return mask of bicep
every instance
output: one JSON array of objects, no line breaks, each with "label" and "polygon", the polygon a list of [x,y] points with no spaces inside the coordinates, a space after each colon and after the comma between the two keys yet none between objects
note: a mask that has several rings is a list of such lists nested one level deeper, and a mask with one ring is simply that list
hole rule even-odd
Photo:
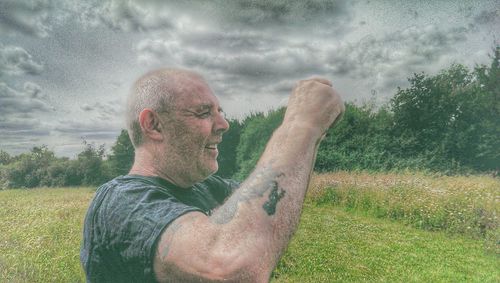
[{"label": "bicep", "polygon": [[153,266],[156,277],[159,282],[182,281],[199,278],[210,278],[212,272],[217,271],[210,263],[214,261],[210,258],[213,254],[211,248],[216,239],[216,232],[208,220],[207,216],[200,212],[190,212],[181,216],[168,225],[161,235],[157,245]]},{"label": "bicep", "polygon": [[[256,281],[254,277],[263,275],[266,279],[271,270],[266,271],[254,269],[263,261],[255,253],[258,249],[249,243],[249,239],[243,232],[233,233],[228,229],[227,225],[218,225],[211,222],[207,216],[199,212],[189,212],[173,221],[162,233],[158,243],[154,260],[154,271],[158,282],[179,282],[204,281],[217,282],[224,281],[229,282]],[[263,245],[254,242],[258,247]]]}]

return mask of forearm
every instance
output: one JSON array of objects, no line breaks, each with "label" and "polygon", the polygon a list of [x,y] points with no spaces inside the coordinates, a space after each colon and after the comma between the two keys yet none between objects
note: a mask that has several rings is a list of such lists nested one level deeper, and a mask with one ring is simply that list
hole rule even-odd
[{"label": "forearm", "polygon": [[244,182],[241,186],[210,218],[213,224],[221,225],[221,231],[227,235],[234,233],[246,239],[236,239],[235,244],[242,244],[246,250],[250,250],[254,253],[259,253],[270,255],[266,258],[262,258],[261,263],[272,270],[297,226],[314,161],[320,134],[316,129],[290,123],[281,126],[275,131],[254,171]]}]

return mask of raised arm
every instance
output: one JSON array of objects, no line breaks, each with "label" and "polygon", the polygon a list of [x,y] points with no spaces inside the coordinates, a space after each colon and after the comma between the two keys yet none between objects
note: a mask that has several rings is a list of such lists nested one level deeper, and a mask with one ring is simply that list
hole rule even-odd
[{"label": "raised arm", "polygon": [[317,78],[299,82],[291,95],[282,125],[275,131],[255,169],[230,198],[209,217],[199,213],[189,213],[175,220],[163,233],[159,243],[154,265],[155,273],[159,281],[206,281],[267,282],[273,270],[297,226],[319,143],[323,135],[330,125],[340,117],[344,110],[343,102],[328,80]]}]

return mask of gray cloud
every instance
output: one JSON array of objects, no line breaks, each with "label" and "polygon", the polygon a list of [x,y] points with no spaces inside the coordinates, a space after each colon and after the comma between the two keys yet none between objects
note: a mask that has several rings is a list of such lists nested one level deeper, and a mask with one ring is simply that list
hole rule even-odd
[{"label": "gray cloud", "polygon": [[122,104],[118,102],[106,102],[102,103],[100,102],[96,102],[92,104],[84,104],[79,108],[83,111],[88,113],[92,113],[96,114],[99,119],[103,119],[106,120],[111,119],[115,119],[118,117],[123,117],[122,113],[123,109],[120,107]]},{"label": "gray cloud", "polygon": [[4,117],[8,115],[33,117],[36,112],[48,112],[53,111],[53,108],[45,101],[39,98],[41,90],[39,86],[34,83],[30,82],[25,83],[23,91],[19,91],[12,88],[5,83],[0,81],[0,116]]},{"label": "gray cloud", "polygon": [[[246,34],[239,37],[234,33],[227,36],[220,32],[214,38],[224,38],[220,42],[214,43],[215,47],[207,44],[200,44],[196,41],[192,41],[190,36],[187,40],[182,37],[170,39],[148,39],[139,43],[136,49],[138,53],[138,59],[141,63],[155,67],[167,65],[185,67],[200,71],[207,79],[218,95],[223,97],[246,94],[265,93],[269,95],[282,95],[289,92],[290,80],[302,78],[315,74],[324,74],[326,70],[320,58],[316,56],[317,50],[309,45],[293,43],[280,39],[269,39],[270,44],[261,46],[258,42],[266,41],[267,36],[250,35],[255,39],[254,49],[247,47],[238,51],[227,38],[233,38],[236,46],[248,39]],[[284,88],[281,81],[286,81]],[[201,42],[205,42],[202,37]]]},{"label": "gray cloud", "polygon": [[314,75],[320,75],[340,77],[347,77],[361,81],[372,89],[376,88],[385,92],[392,91],[398,86],[406,85],[406,77],[415,72],[427,70],[431,67],[440,66],[442,58],[455,52],[454,45],[467,39],[468,29],[459,27],[441,28],[434,25],[428,25],[421,27],[413,27],[395,32],[374,36],[367,36],[359,41],[333,44],[325,44],[320,39],[313,43],[305,39],[299,40],[277,35],[272,35],[265,32],[241,31],[224,32],[215,30],[205,30],[201,32],[194,30],[186,30],[182,33],[172,33],[163,38],[145,39],[137,44],[135,49],[140,63],[149,66],[171,65],[197,69],[208,76],[218,94],[253,93],[264,91],[269,94],[278,94],[288,93],[292,81]]},{"label": "gray cloud", "polygon": [[[41,130],[40,128],[41,124],[39,120],[35,118],[24,118],[0,117],[0,129],[3,134],[9,133],[10,134],[15,133],[19,133],[24,134],[28,133],[32,136],[38,136],[48,134],[47,130]],[[12,135],[2,135],[2,139],[14,138]]]},{"label": "gray cloud", "polygon": [[278,37],[252,32],[232,32],[228,33],[212,31],[205,35],[201,33],[191,32],[168,38],[145,39],[137,44],[138,62],[148,65],[180,65],[208,72],[227,74],[224,78],[235,77],[245,80],[266,80],[272,76],[282,76],[289,77],[289,75],[314,73],[322,69],[321,63],[315,55],[316,49],[304,43],[294,43]]},{"label": "gray cloud", "polygon": [[99,3],[94,6],[83,7],[85,12],[79,18],[85,18],[87,22],[95,22],[95,19],[113,29],[128,31],[168,30],[174,28],[192,24],[195,18],[198,23],[203,22],[207,24],[229,29],[252,29],[257,30],[278,28],[282,30],[292,31],[304,27],[309,33],[318,32],[323,33],[338,32],[345,32],[347,25],[352,17],[351,5],[348,1],[332,0],[309,0],[301,1],[297,0],[291,1],[284,0],[268,1],[264,0],[212,1],[193,0],[189,1],[159,1],[155,0],[135,1],[124,1],[110,0]]},{"label": "gray cloud", "polygon": [[[282,0],[271,1],[257,0],[222,1],[213,1],[210,5],[206,5],[202,8],[208,17],[213,17],[214,21],[222,27],[239,28],[247,28],[251,26],[258,30],[264,28],[268,30],[276,28],[290,31],[305,28],[311,33],[315,31],[314,27],[319,23],[323,30],[320,32],[332,32],[330,31],[342,32],[346,27],[352,16],[351,5],[348,1],[328,0],[307,0],[303,1],[297,0],[292,1]],[[324,27],[328,27],[325,31]]]},{"label": "gray cloud", "polygon": [[41,93],[42,91],[40,86],[32,82],[26,82],[23,87],[24,89],[25,94],[29,96],[30,98],[35,99],[41,99],[45,98]]},{"label": "gray cloud", "polygon": [[162,9],[153,3],[149,2],[131,1],[126,1],[110,0],[112,1],[103,2],[103,4],[97,12],[102,23],[113,29],[128,31],[144,31],[158,29],[168,29],[172,27],[171,16],[165,5]]},{"label": "gray cloud", "polygon": [[19,75],[26,74],[35,75],[40,74],[43,70],[43,65],[35,61],[29,53],[21,47],[15,46],[5,46],[0,43],[0,76],[5,75]]},{"label": "gray cloud", "polygon": [[49,18],[49,13],[52,8],[52,0],[35,0],[31,1],[17,0],[2,0],[0,3],[0,32],[11,33],[19,32],[23,34],[41,37],[47,36],[50,29]]},{"label": "gray cloud", "polygon": [[[484,10],[474,17],[474,23],[481,25],[485,25],[490,24],[496,21],[500,21],[500,9],[497,8],[496,10]],[[497,28],[497,33],[498,31],[499,30]],[[500,28],[500,27],[496,26],[498,28]]]},{"label": "gray cloud", "polygon": [[147,65],[153,65],[159,61],[159,60],[164,61],[176,61],[175,57],[180,54],[181,48],[180,44],[175,40],[171,38],[167,39],[158,38],[152,39],[147,38],[147,39],[142,40],[136,45],[135,49],[137,53],[137,59],[140,64]]},{"label": "gray cloud", "polygon": [[217,52],[223,54],[229,53],[232,54],[239,54],[243,52],[268,52],[272,50],[277,46],[283,46],[287,43],[279,36],[260,31],[248,30],[232,30],[225,32],[218,30],[208,30],[198,31],[194,30],[186,33],[181,33],[182,45],[187,46],[196,46],[208,50]]},{"label": "gray cloud", "polygon": [[26,82],[22,91],[16,90],[10,87],[4,82],[0,82],[0,131],[2,139],[2,147],[16,151],[25,144],[27,148],[33,146],[32,139],[44,136],[48,136],[50,132],[50,127],[40,121],[40,115],[54,110],[43,100],[39,98],[41,90],[39,86],[31,82]]},{"label": "gray cloud", "polygon": [[425,71],[430,67],[439,66],[444,55],[453,55],[455,44],[465,40],[467,36],[467,29],[453,27],[446,30],[433,25],[422,27],[413,27],[379,37],[369,36],[354,44],[339,45],[326,51],[328,68],[334,75],[345,76],[376,84],[373,86],[388,90],[406,82],[406,77],[414,72]]},{"label": "gray cloud", "polygon": [[[40,117],[35,117],[32,115],[25,113],[14,113],[10,115],[4,115],[10,113],[3,113],[4,109],[0,109],[0,124],[1,148],[10,152],[17,154],[25,151],[32,147],[40,144],[40,140],[49,136],[50,136],[50,126],[40,121]],[[0,106],[4,101],[0,97]]]},{"label": "gray cloud", "polygon": [[60,119],[54,127],[53,131],[58,134],[60,134],[77,139],[83,138],[87,139],[96,140],[114,140],[119,133],[120,132],[120,128],[106,121],[101,120],[97,119],[90,119],[83,121],[79,121],[67,119]]}]

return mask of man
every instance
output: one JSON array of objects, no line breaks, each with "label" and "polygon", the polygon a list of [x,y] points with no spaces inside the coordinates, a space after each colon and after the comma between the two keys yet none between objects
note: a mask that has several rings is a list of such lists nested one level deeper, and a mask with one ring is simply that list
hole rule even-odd
[{"label": "man", "polygon": [[129,175],[116,178],[99,188],[86,216],[81,258],[89,282],[207,282],[267,282],[273,270],[297,226],[319,142],[330,125],[340,117],[344,110],[344,104],[327,79],[316,78],[298,82],[289,100],[283,123],[274,133],[253,172],[241,185],[210,175],[217,171],[217,146],[228,126],[217,99],[201,76],[191,71],[172,69],[162,69],[148,73],[136,82],[129,97],[127,112],[128,131],[135,148],[135,161]]}]

